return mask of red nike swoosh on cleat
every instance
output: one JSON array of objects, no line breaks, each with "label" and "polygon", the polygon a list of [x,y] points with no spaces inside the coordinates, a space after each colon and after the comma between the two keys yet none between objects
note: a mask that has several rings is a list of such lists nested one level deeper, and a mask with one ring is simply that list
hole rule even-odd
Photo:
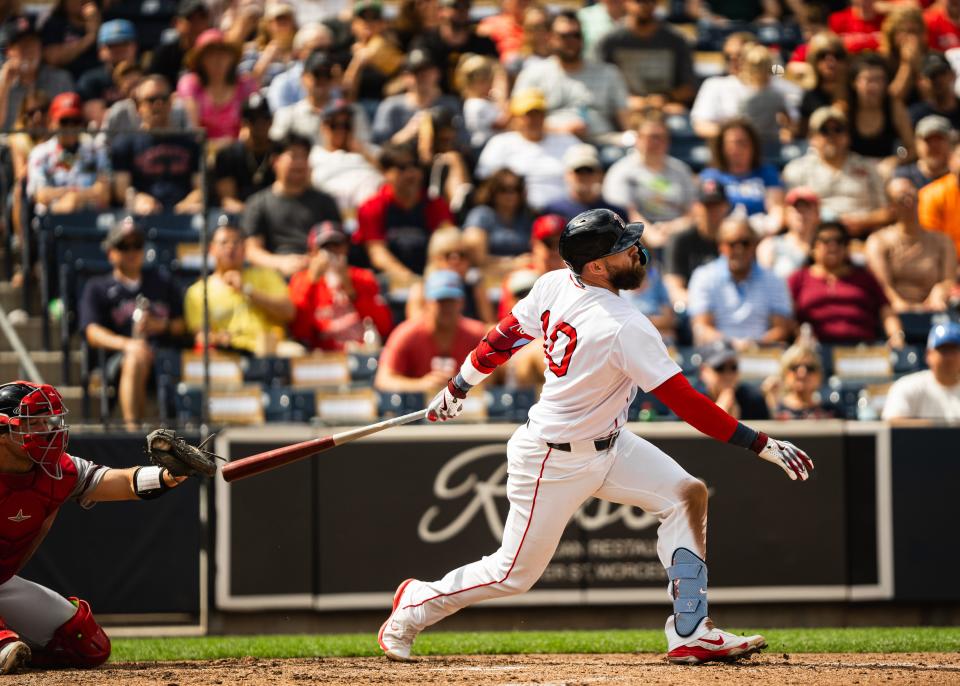
[{"label": "red nike swoosh on cleat", "polygon": [[706,638],[701,637],[698,640],[704,643],[711,644],[711,645],[720,646],[724,644],[724,639],[720,638],[715,640],[711,640]]}]

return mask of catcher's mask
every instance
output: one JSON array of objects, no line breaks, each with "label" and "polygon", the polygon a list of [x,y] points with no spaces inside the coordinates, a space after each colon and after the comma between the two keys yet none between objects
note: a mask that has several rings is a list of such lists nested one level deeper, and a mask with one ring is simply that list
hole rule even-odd
[{"label": "catcher's mask", "polygon": [[31,460],[38,464],[50,477],[58,480],[62,478],[60,459],[67,448],[69,429],[66,420],[67,411],[63,404],[62,395],[50,384],[36,384],[26,381],[16,381],[0,385],[0,426],[6,426],[13,441],[22,447]]}]

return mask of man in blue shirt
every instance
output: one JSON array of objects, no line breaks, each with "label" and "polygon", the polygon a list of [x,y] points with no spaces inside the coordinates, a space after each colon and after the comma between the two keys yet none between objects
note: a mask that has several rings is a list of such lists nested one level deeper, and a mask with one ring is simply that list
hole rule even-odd
[{"label": "man in blue shirt", "polygon": [[755,261],[756,237],[743,215],[733,215],[722,223],[718,234],[719,258],[696,269],[690,279],[688,311],[692,321],[695,344],[702,345],[721,339],[729,339],[737,349],[746,349],[758,344],[785,342],[793,332],[792,305],[785,283],[773,273],[759,266]]}]

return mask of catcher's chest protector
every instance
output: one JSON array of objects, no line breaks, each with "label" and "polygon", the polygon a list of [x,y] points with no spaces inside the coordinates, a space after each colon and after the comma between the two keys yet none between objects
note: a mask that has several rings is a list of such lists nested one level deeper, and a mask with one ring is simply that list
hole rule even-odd
[{"label": "catcher's chest protector", "polygon": [[60,459],[62,478],[56,481],[38,467],[25,474],[0,474],[0,583],[6,582],[19,570],[24,556],[32,550],[34,541],[41,532],[46,519],[60,508],[74,489],[78,476],[76,468],[70,457],[65,452]]}]

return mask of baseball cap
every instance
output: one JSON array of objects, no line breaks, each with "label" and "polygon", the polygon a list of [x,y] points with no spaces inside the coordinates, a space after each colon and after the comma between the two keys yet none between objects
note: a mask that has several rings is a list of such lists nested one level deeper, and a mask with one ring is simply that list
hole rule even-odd
[{"label": "baseball cap", "polygon": [[322,121],[328,121],[340,114],[348,114],[353,117],[353,109],[349,101],[341,98],[331,101],[324,109],[322,113]]},{"label": "baseball cap", "polygon": [[960,323],[952,321],[941,324],[937,324],[932,327],[928,337],[927,346],[927,350],[936,349],[944,345],[951,344],[960,346]]},{"label": "baseball cap", "polygon": [[543,241],[547,239],[561,234],[566,224],[566,220],[563,216],[556,214],[548,214],[538,217],[533,223],[531,233],[533,239]]},{"label": "baseball cap", "polygon": [[135,42],[137,39],[137,35],[134,25],[129,21],[125,19],[115,19],[102,23],[98,31],[98,45],[113,45],[128,42]]},{"label": "baseball cap", "polygon": [[510,101],[510,113],[516,116],[521,116],[535,110],[546,111],[547,107],[545,96],[543,90],[532,88],[523,90],[513,95]]},{"label": "baseball cap", "polygon": [[415,48],[408,53],[404,65],[404,70],[411,72],[416,72],[434,66],[434,62],[429,52],[421,48]]},{"label": "baseball cap", "polygon": [[705,204],[725,202],[728,200],[724,186],[715,179],[708,178],[701,181],[698,191],[698,198],[700,202]]},{"label": "baseball cap", "polygon": [[294,8],[291,3],[286,0],[271,0],[266,6],[264,13],[264,18],[268,20],[283,16],[290,16],[295,17],[296,13]]},{"label": "baseball cap", "polygon": [[268,102],[259,92],[254,92],[245,101],[242,108],[242,119],[249,121],[257,119],[273,119]]},{"label": "baseball cap", "polygon": [[461,299],[465,297],[465,293],[460,275],[453,271],[449,270],[440,270],[432,272],[427,278],[424,289],[425,299],[434,301],[445,299]]},{"label": "baseball cap", "polygon": [[923,61],[921,68],[921,74],[929,79],[952,70],[952,66],[942,53],[936,52],[929,52],[926,56]]},{"label": "baseball cap", "polygon": [[944,117],[939,115],[927,115],[919,120],[916,126],[915,132],[916,138],[926,138],[932,135],[940,134],[950,138],[954,133],[954,129],[950,121]]},{"label": "baseball cap", "polygon": [[820,201],[819,195],[812,188],[805,186],[799,186],[790,190],[787,194],[785,199],[785,203],[792,206],[800,202],[806,202],[819,207]]},{"label": "baseball cap", "polygon": [[356,0],[353,7],[353,16],[359,16],[366,12],[371,11],[375,12],[379,15],[382,15],[383,6],[380,0]]},{"label": "baseball cap", "polygon": [[304,72],[317,76],[330,77],[332,69],[334,63],[327,52],[323,50],[314,50],[307,58],[304,64]]},{"label": "baseball cap", "polygon": [[596,169],[601,167],[599,156],[595,147],[589,144],[583,143],[571,146],[563,156],[563,161],[564,167],[568,170],[574,170],[579,168],[588,167]]},{"label": "baseball cap", "polygon": [[849,122],[846,115],[840,108],[833,106],[824,106],[815,110],[811,116],[809,122],[809,127],[811,131],[819,132],[828,121],[838,121],[845,125]]},{"label": "baseball cap", "polygon": [[209,9],[203,0],[180,0],[177,10],[177,16],[183,18],[188,17],[199,11],[209,15]]},{"label": "baseball cap", "polygon": [[714,368],[722,365],[728,362],[737,360],[737,353],[730,342],[726,340],[719,340],[703,346],[698,349],[698,353],[701,358],[701,364]]},{"label": "baseball cap", "polygon": [[51,102],[49,109],[49,119],[51,123],[57,123],[62,119],[67,117],[82,118],[82,101],[79,95],[73,92],[65,92],[57,95]]},{"label": "baseball cap", "polygon": [[132,216],[128,216],[116,223],[110,228],[107,236],[102,244],[103,250],[109,250],[119,245],[126,239],[132,237],[139,237],[142,241],[144,238],[144,233],[142,229],[136,222]]},{"label": "baseball cap", "polygon": [[11,18],[0,27],[0,49],[4,49],[24,38],[30,36],[34,36],[39,37],[34,18],[29,15],[20,15]]},{"label": "baseball cap", "polygon": [[308,233],[307,242],[307,247],[311,250],[320,248],[330,243],[346,243],[349,239],[339,223],[328,221],[324,221],[313,226]]},{"label": "baseball cap", "polygon": [[203,31],[198,37],[193,46],[186,55],[184,61],[185,65],[190,69],[195,69],[205,51],[209,49],[218,48],[224,49],[233,53],[235,60],[239,61],[241,54],[240,47],[233,43],[227,41],[225,35],[221,30],[214,28],[210,28]]}]

